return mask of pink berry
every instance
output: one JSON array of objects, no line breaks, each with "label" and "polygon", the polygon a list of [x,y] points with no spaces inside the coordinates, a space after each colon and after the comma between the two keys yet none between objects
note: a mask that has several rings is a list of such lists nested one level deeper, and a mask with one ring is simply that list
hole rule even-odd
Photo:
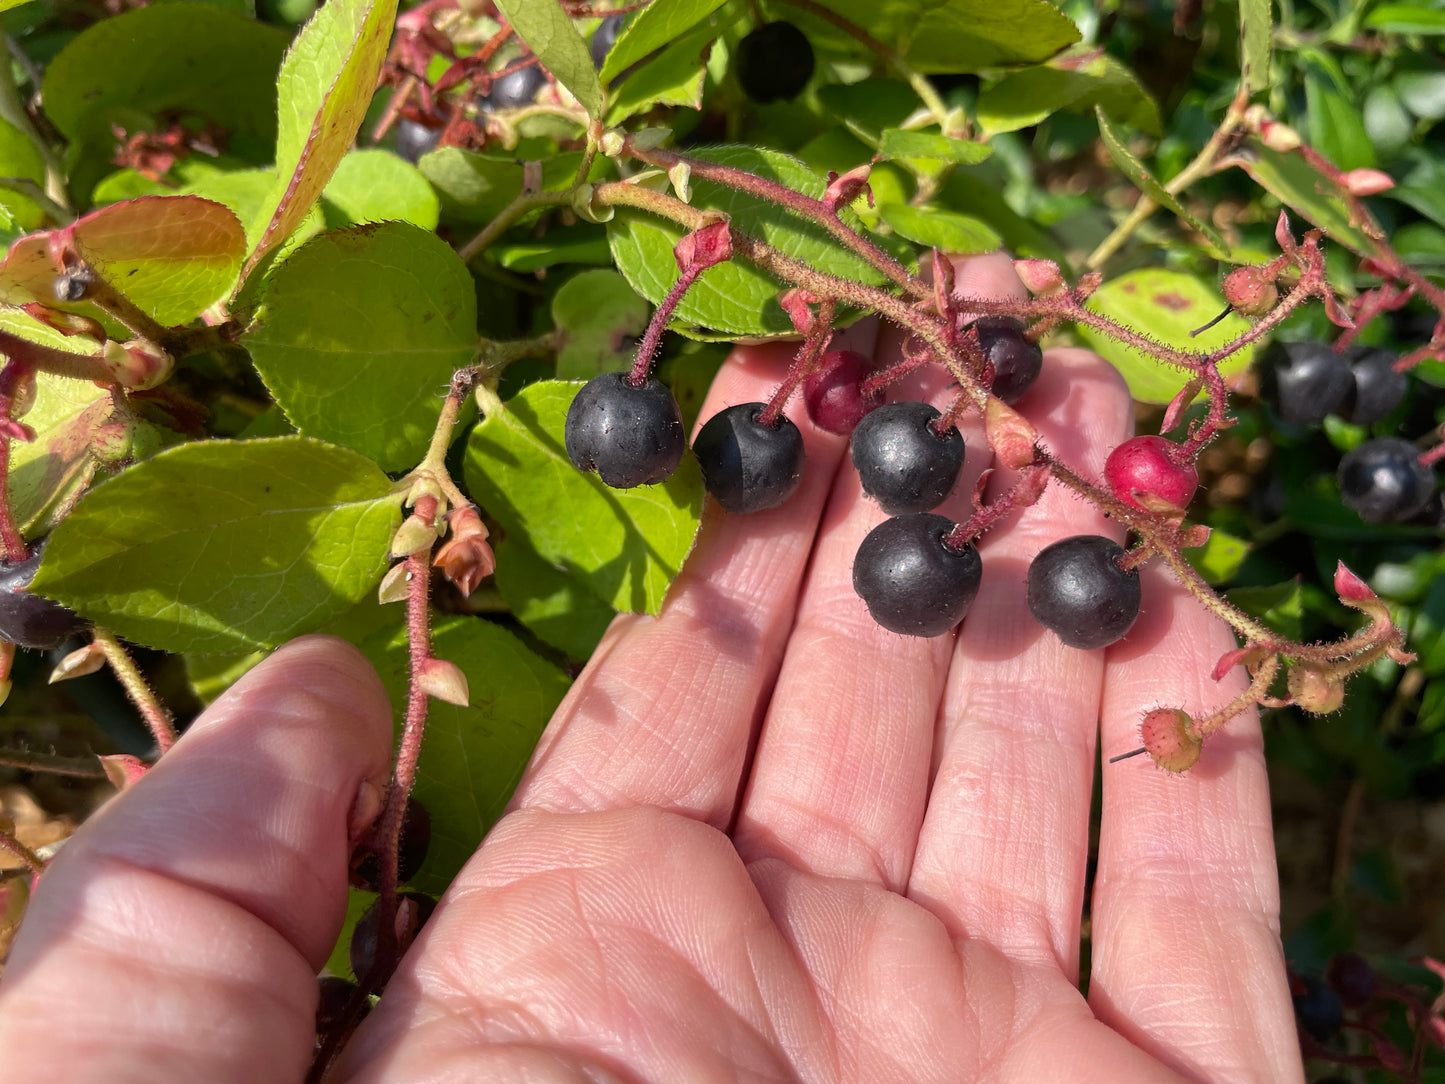
[{"label": "pink berry", "polygon": [[1148,511],[1183,512],[1198,486],[1198,474],[1192,463],[1176,461],[1179,446],[1161,436],[1145,435],[1132,438],[1115,448],[1109,455],[1104,468],[1105,480],[1116,497],[1128,505]]},{"label": "pink berry", "polygon": [[841,435],[850,435],[863,417],[880,404],[881,397],[876,394],[864,396],[861,385],[873,373],[869,361],[859,353],[848,350],[830,351],[823,356],[821,366],[804,379],[804,397],[810,419],[820,428]]}]

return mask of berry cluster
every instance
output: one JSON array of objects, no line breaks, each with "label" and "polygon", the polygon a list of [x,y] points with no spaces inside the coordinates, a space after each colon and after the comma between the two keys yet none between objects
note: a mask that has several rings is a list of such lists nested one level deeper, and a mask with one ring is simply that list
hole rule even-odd
[{"label": "berry cluster", "polygon": [[[1265,355],[1260,389],[1282,419],[1300,424],[1318,424],[1331,413],[1355,425],[1371,425],[1387,418],[1401,405],[1409,389],[1409,376],[1396,369],[1397,356],[1379,348],[1352,346],[1338,352],[1325,342],[1305,341],[1273,344]],[[1342,502],[1368,523],[1403,523],[1423,513],[1436,495],[1435,474],[1412,442],[1388,435],[1365,440],[1342,458],[1337,474]]]}]

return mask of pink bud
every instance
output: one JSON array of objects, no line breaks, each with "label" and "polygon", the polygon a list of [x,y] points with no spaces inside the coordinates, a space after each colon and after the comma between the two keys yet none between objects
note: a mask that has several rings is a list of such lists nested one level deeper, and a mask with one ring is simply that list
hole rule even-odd
[{"label": "pink bud", "polygon": [[437,658],[427,658],[413,678],[426,695],[464,708],[469,702],[468,682],[464,673],[455,663]]},{"label": "pink bud", "polygon": [[1340,561],[1337,565],[1334,581],[1334,589],[1344,604],[1365,613],[1378,623],[1387,627],[1394,625],[1391,616],[1382,600],[1355,574]]},{"label": "pink bud", "polygon": [[989,446],[1004,465],[1018,470],[1033,462],[1035,445],[1038,439],[1037,431],[1024,417],[996,397],[990,396],[985,415],[986,434]]},{"label": "pink bud", "polygon": [[469,596],[479,583],[494,571],[496,565],[494,553],[487,541],[488,531],[473,506],[464,506],[453,511],[448,517],[452,537],[438,550],[432,563],[442,570],[445,577],[456,586],[464,597]]},{"label": "pink bud", "polygon": [[1341,180],[1348,191],[1353,195],[1359,197],[1374,195],[1396,187],[1392,177],[1380,170],[1364,168],[1358,168],[1343,174]]},{"label": "pink bud", "polygon": [[869,207],[874,205],[873,193],[868,184],[868,179],[871,172],[871,163],[867,163],[842,174],[830,170],[828,176],[829,182],[822,201],[829,212],[836,213],[839,207],[851,204],[861,192],[866,191]]},{"label": "pink bud", "polygon": [[779,304],[788,315],[796,331],[802,335],[809,335],[812,331],[816,316],[811,307],[818,304],[818,298],[810,292],[800,287],[796,287],[783,291],[778,297]]},{"label": "pink bud", "polygon": [[729,222],[720,219],[684,236],[674,248],[674,255],[680,271],[697,273],[730,259],[732,255],[732,248]]},{"label": "pink bud", "polygon": [[117,790],[122,792],[140,780],[149,769],[148,765],[134,756],[122,754],[98,756],[107,777]]},{"label": "pink bud", "polygon": [[1057,264],[1053,261],[1038,259],[1020,259],[1013,261],[1014,268],[1020,279],[1031,294],[1041,297],[1057,295],[1065,289],[1065,281]]},{"label": "pink bud", "polygon": [[1286,153],[1297,149],[1301,144],[1302,140],[1296,131],[1287,125],[1276,121],[1266,121],[1261,124],[1260,133],[1261,139],[1268,149],[1281,153]]}]

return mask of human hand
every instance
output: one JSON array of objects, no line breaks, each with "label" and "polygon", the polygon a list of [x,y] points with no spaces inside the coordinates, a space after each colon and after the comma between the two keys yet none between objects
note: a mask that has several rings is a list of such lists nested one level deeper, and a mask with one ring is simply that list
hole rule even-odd
[{"label": "human hand", "polygon": [[[842,439],[813,429],[796,409],[809,461],[800,491],[783,508],[740,519],[709,505],[700,539],[659,618],[620,616],[549,726],[507,814],[456,880],[339,1064],[336,1080],[1040,1080],[1303,1079],[1279,940],[1276,878],[1261,738],[1252,712],[1212,738],[1188,776],[1170,777],[1142,759],[1104,767],[1100,855],[1093,887],[1089,999],[1076,988],[1097,735],[1106,757],[1137,746],[1141,711],[1159,705],[1211,710],[1239,690],[1207,676],[1233,638],[1153,565],[1145,569],[1145,607],[1130,636],[1106,651],[1074,651],[1034,624],[1023,601],[1027,561],[1046,544],[1074,533],[1118,533],[1096,510],[1055,488],[983,537],[984,584],[958,634],[927,640],[899,637],[874,626],[850,585],[853,551],[883,513],[861,494]],[[312,1053],[316,973],[337,935],[358,791],[384,785],[392,735],[386,698],[364,660],[340,642],[311,637],[280,650],[209,711],[147,777],[85,826],[43,878],[0,988],[0,1048],[15,1079],[300,1080]],[[1119,377],[1091,353],[1058,349],[1019,408],[1062,458],[1093,474],[1131,429],[1131,405]],[[718,378],[702,414],[768,395],[786,366],[787,347],[743,348]],[[1006,259],[990,256],[960,267],[959,293],[1022,293]],[[968,462],[945,513],[959,519],[989,454],[981,431],[965,422]],[[988,480],[990,494],[1008,488],[1007,470]]]}]

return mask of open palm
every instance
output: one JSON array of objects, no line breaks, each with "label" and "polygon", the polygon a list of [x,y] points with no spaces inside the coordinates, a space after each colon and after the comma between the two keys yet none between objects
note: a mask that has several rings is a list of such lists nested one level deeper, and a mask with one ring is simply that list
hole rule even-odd
[{"label": "open palm", "polygon": [[[1146,568],[1144,612],[1128,638],[1106,651],[1074,651],[1034,624],[1023,601],[1029,558],[1058,537],[1118,532],[1091,507],[1051,487],[1040,502],[983,538],[984,584],[958,635],[920,641],[879,630],[851,589],[852,554],[882,513],[860,491],[843,441],[797,417],[809,455],[802,489],[781,509],[741,519],[709,505],[700,539],[659,618],[620,617],[547,730],[509,812],[458,878],[345,1055],[337,1080],[715,1080],[899,1081],[1196,1079],[1286,1081],[1302,1077],[1280,946],[1269,807],[1257,722],[1246,716],[1213,739],[1188,777],[1168,777],[1142,758],[1105,767],[1088,1000],[1077,989],[1096,741],[1111,755],[1136,746],[1140,712],[1157,705],[1212,709],[1238,690],[1207,677],[1231,636],[1167,578]],[[310,1056],[316,973],[338,928],[356,794],[384,780],[391,721],[376,678],[344,644],[314,638],[285,648],[231,691],[144,780],[84,828],[44,879],[0,990],[0,1050],[31,1079],[300,1080]],[[1117,376],[1093,354],[1060,349],[1020,407],[1059,455],[1090,473],[1131,429],[1130,401]],[[786,349],[740,349],[716,382],[703,413],[768,396],[787,364]],[[1020,292],[1006,260],[986,257],[960,267],[961,293]],[[943,512],[959,518],[990,454],[980,432],[968,430],[965,475]],[[984,482],[989,495],[1009,486],[1002,470]],[[944,396],[942,387],[915,385],[905,395]]]}]

